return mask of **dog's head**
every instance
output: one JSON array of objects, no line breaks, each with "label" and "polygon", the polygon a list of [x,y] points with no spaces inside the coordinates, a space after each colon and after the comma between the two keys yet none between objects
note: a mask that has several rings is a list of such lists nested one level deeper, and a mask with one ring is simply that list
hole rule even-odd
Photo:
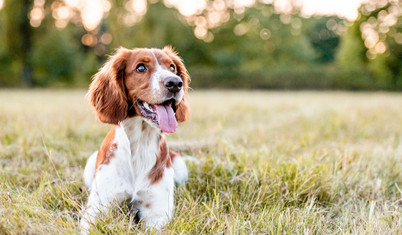
[{"label": "dog's head", "polygon": [[121,48],[110,58],[94,77],[89,89],[88,94],[91,103],[94,107],[100,120],[105,123],[116,124],[129,117],[140,116],[150,124],[158,127],[163,131],[169,133],[174,132],[177,127],[177,122],[184,122],[189,118],[190,112],[186,99],[190,78],[181,58],[177,54],[171,47],[166,47],[162,49],[130,49]]}]

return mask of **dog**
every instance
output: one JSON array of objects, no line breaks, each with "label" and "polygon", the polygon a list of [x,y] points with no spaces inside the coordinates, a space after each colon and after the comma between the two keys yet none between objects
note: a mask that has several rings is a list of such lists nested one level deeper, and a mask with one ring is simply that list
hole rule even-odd
[{"label": "dog", "polygon": [[168,148],[164,133],[174,133],[179,123],[189,119],[190,111],[187,101],[190,78],[188,72],[181,59],[172,47],[167,46],[162,49],[149,49],[145,48],[133,49],[120,48],[108,60],[100,70],[94,76],[87,95],[100,121],[112,125],[110,130],[104,139],[98,151],[91,155],[87,162],[84,172],[84,181],[90,192],[85,210],[81,219],[80,226],[83,231],[88,231],[97,218],[109,208],[124,201],[129,201],[138,212],[137,216],[148,226],[160,229],[172,218],[174,210],[174,182],[180,184],[188,180],[188,171],[182,156]]}]

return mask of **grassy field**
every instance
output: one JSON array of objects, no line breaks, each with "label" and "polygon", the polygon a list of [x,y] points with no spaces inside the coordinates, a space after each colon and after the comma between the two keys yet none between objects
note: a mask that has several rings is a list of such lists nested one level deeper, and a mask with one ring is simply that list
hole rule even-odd
[{"label": "grassy field", "polygon": [[[200,164],[189,163],[190,177],[188,184],[177,188],[175,217],[161,232],[182,234],[217,233],[242,234],[402,234],[402,93],[292,92],[202,91],[191,93],[192,121],[180,126],[176,134],[167,136],[170,147],[186,155],[192,155],[200,160]],[[88,195],[83,183],[82,175],[86,160],[90,154],[98,148],[109,127],[98,122],[84,95],[86,91],[52,90],[14,91],[0,90],[0,234],[71,234],[80,232],[77,227],[81,209]],[[148,230],[141,224],[135,224],[126,207],[112,211],[101,220],[94,233],[136,233]]]}]

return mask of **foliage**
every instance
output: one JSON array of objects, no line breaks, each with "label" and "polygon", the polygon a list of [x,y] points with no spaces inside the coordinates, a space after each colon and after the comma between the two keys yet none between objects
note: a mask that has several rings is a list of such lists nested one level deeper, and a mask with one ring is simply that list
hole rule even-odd
[{"label": "foliage", "polygon": [[324,63],[332,62],[335,57],[335,52],[339,43],[339,36],[332,30],[327,27],[336,27],[330,25],[334,25],[341,23],[339,19],[335,20],[334,18],[328,17],[323,17],[317,21],[308,36],[309,36],[310,42],[312,46],[316,51],[318,61]]},{"label": "foliage", "polygon": [[364,46],[364,42],[361,36],[361,34],[358,23],[354,23],[347,29],[346,34],[342,35],[340,48],[338,52],[338,60],[341,66],[350,67],[361,67],[361,69],[364,69],[363,66],[367,61],[366,53],[368,49]]},{"label": "foliage", "polygon": [[72,43],[71,35],[66,29],[61,32],[53,31],[47,37],[42,40],[37,42],[35,53],[33,56],[34,65],[36,69],[36,84],[44,86],[50,84],[52,76],[59,78],[57,82],[72,83],[72,79],[74,78],[74,71],[76,71],[77,65],[82,60],[79,56],[79,52],[76,44]]},{"label": "foliage", "polygon": [[247,69],[242,69],[234,71],[230,69],[222,69],[218,71],[205,68],[199,68],[199,70],[193,70],[192,75],[198,79],[193,79],[191,85],[194,87],[215,88],[256,89],[325,89],[354,90],[368,90],[387,89],[385,81],[378,81],[371,75],[369,71],[351,67],[343,67],[335,65],[315,65],[311,67],[293,65],[291,69],[286,65],[279,66],[272,68],[268,71],[261,69],[251,71]]},{"label": "foliage", "polygon": [[5,36],[3,39],[7,46],[5,52],[7,55],[2,57],[5,59],[10,59],[14,61],[10,63],[5,63],[16,67],[18,69],[11,69],[10,72],[15,76],[13,73],[17,73],[21,74],[22,85],[27,86],[32,86],[32,65],[30,61],[32,46],[32,29],[29,24],[28,15],[33,4],[33,0],[17,0],[13,1],[5,1],[4,7],[3,28]]},{"label": "foliage", "polygon": [[400,89],[402,82],[402,40],[398,39],[402,28],[402,15],[400,12],[400,3],[391,1],[383,6],[377,6],[375,1],[371,2],[367,2],[360,7],[359,12],[359,19],[352,23],[345,34],[343,36],[342,45],[339,51],[338,60],[342,66],[349,67],[356,66],[363,70],[367,70],[378,80],[385,84],[387,89]]},{"label": "foliage", "polygon": [[[168,44],[173,45],[183,58],[193,78],[192,88],[219,87],[223,88],[348,89],[402,89],[401,71],[402,65],[400,30],[401,26],[400,13],[396,22],[384,31],[384,18],[388,14],[394,14],[396,5],[391,1],[386,5],[379,5],[374,2],[368,2],[360,8],[359,18],[353,23],[334,16],[303,18],[296,6],[290,14],[276,12],[272,4],[257,3],[240,11],[228,3],[222,15],[228,14],[228,18],[217,24],[206,28],[205,35],[201,37],[199,24],[209,24],[210,10],[204,10],[191,17],[184,16],[174,7],[166,7],[162,1],[150,1],[145,15],[137,16],[135,23],[127,23],[127,17],[134,16],[127,6],[127,1],[110,1],[112,7],[97,29],[86,32],[77,14],[64,27],[56,26],[55,9],[64,4],[56,0],[45,1],[43,8],[45,15],[39,27],[29,27],[29,30],[21,30],[30,22],[20,10],[32,8],[32,0],[19,0],[11,5],[11,0],[5,0],[4,8],[0,12],[0,39],[6,43],[0,46],[0,86],[18,86],[22,84],[38,86],[87,86],[91,77],[113,51],[118,47],[162,47]],[[378,44],[384,43],[385,52],[380,53],[375,52],[375,45],[367,48],[364,28],[369,26],[379,35]],[[207,1],[209,7],[214,1]],[[24,74],[30,78],[21,79]],[[112,41],[104,40],[105,35]],[[86,43],[84,38],[91,38]]]}]

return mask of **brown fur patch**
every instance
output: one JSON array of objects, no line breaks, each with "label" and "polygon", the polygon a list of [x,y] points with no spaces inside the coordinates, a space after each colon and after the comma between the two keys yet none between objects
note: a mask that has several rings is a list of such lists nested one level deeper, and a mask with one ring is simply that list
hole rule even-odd
[{"label": "brown fur patch", "polygon": [[169,150],[164,136],[162,135],[160,140],[159,147],[159,152],[154,166],[151,170],[148,176],[151,181],[151,185],[159,182],[163,176],[163,175],[165,168],[168,168],[172,166],[172,163],[171,158],[169,154]]},{"label": "brown fur patch", "polygon": [[169,154],[172,162],[174,161],[172,160],[176,157],[180,157],[180,153],[179,155],[178,153],[171,150],[169,150]]},{"label": "brown fur patch", "polygon": [[190,110],[187,103],[186,98],[187,97],[183,97],[182,101],[179,104],[176,111],[175,115],[178,122],[183,122],[187,121],[190,117]]},{"label": "brown fur patch", "polygon": [[113,124],[117,124],[128,116],[128,99],[125,91],[124,82],[124,78],[127,58],[130,56],[131,52],[121,47],[105,64],[94,77],[87,94],[97,113],[99,120],[105,123]]},{"label": "brown fur patch", "polygon": [[104,164],[107,165],[114,156],[114,153],[117,148],[117,144],[113,143],[115,136],[115,132],[116,126],[113,125],[103,141],[101,146],[98,152],[95,169],[95,176],[100,166]]},{"label": "brown fur patch", "polygon": [[[140,48],[132,50],[131,56],[128,58],[125,72],[126,74],[125,81],[125,85],[129,96],[134,103],[138,99],[142,100],[148,103],[153,104],[160,103],[160,100],[156,97],[152,96],[151,88],[151,75],[156,71],[157,65],[153,54],[151,50],[143,49]],[[147,69],[145,72],[141,73],[136,72],[136,69],[139,64],[144,64]],[[140,114],[140,110],[138,109],[137,105],[134,105],[137,114]]]},{"label": "brown fur patch", "polygon": [[143,132],[145,131],[147,127],[145,121],[142,121],[141,126],[142,124],[142,128],[141,128]]}]

